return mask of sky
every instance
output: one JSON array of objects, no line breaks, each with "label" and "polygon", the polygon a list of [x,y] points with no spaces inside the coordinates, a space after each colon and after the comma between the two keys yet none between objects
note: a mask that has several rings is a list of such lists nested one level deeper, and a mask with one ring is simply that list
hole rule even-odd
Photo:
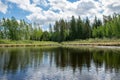
[{"label": "sky", "polygon": [[17,19],[25,19],[26,21],[39,23],[41,25],[46,25],[50,23],[54,23],[55,21],[60,19],[62,18],[66,20],[69,20],[73,14],[76,18],[79,16],[84,19],[84,18],[89,17],[91,20],[96,16],[101,19],[103,15],[110,15],[114,13],[120,13],[120,0],[0,0],[0,18],[4,18],[3,17],[7,18],[11,18],[13,16]]}]

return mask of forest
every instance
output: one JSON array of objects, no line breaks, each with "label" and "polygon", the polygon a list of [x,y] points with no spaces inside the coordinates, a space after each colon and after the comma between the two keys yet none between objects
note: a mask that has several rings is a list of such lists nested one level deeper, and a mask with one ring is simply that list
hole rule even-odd
[{"label": "forest", "polygon": [[53,25],[50,24],[49,27],[49,31],[44,31],[38,24],[34,23],[29,23],[24,20],[22,20],[18,21],[15,17],[7,18],[2,18],[0,21],[0,39],[21,40],[26,40],[43,41],[52,41],[59,42],[68,41],[79,40],[83,40],[91,38],[98,38],[102,39],[105,38],[109,38],[109,39],[113,38],[117,39],[120,38],[120,15],[118,14],[112,14],[114,15],[107,16],[103,15],[103,20],[99,19],[95,16],[93,21],[91,22],[89,18],[87,16],[86,19],[81,19],[81,18],[79,15],[78,18],[76,18],[73,16],[72,15],[71,20],[68,21],[68,20],[61,19],[55,22],[55,24]]}]

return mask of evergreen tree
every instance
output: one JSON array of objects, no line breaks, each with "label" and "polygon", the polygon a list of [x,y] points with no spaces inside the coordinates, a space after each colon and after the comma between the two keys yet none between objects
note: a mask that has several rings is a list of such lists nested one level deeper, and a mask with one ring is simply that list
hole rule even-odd
[{"label": "evergreen tree", "polygon": [[44,41],[49,41],[50,40],[50,36],[49,32],[45,31],[44,31],[41,37],[41,40]]},{"label": "evergreen tree", "polygon": [[97,17],[95,15],[94,21],[92,27],[93,29],[98,27],[102,25],[102,24],[101,20],[97,19]]},{"label": "evergreen tree", "polygon": [[85,23],[84,24],[84,39],[92,37],[91,36],[91,29],[90,22],[87,16]]},{"label": "evergreen tree", "polygon": [[49,24],[49,29],[50,37],[50,41],[54,40],[53,39],[53,35],[52,37],[53,34],[53,31],[52,26],[53,25]]},{"label": "evergreen tree", "polygon": [[70,39],[72,40],[76,39],[76,33],[77,35],[76,28],[76,21],[73,15],[72,18],[70,22]]},{"label": "evergreen tree", "polygon": [[79,18],[77,20],[77,36],[76,34],[77,38],[78,39],[82,39],[84,35],[83,34],[83,26],[82,28],[83,24],[83,23],[79,15]]}]

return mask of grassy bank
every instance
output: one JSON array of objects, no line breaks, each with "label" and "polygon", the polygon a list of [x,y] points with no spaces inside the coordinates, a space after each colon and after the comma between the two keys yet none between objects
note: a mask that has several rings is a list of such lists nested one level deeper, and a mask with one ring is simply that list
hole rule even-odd
[{"label": "grassy bank", "polygon": [[25,47],[29,46],[27,47],[32,46],[59,46],[60,44],[56,42],[48,41],[38,41],[24,40],[20,40],[16,41],[10,40],[0,40],[0,47]]},{"label": "grassy bank", "polygon": [[62,42],[62,45],[66,45],[70,46],[71,45],[75,46],[79,45],[77,46],[81,45],[85,45],[98,46],[120,46],[120,39],[96,39],[98,38],[94,39],[80,40],[70,41]]},{"label": "grassy bank", "polygon": [[120,46],[120,39],[89,39],[85,40],[82,40],[68,41],[60,43],[49,41],[38,41],[24,40],[13,41],[11,40],[0,40],[0,47],[25,47],[40,46],[89,46],[87,45],[94,46]]}]

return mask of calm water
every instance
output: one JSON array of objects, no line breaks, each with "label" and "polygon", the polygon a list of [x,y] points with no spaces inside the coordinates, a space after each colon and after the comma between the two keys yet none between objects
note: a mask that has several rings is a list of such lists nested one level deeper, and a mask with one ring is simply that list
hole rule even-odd
[{"label": "calm water", "polygon": [[0,80],[120,80],[120,50],[110,49],[103,49],[85,48],[62,48],[58,47],[60,48],[0,48]]}]

